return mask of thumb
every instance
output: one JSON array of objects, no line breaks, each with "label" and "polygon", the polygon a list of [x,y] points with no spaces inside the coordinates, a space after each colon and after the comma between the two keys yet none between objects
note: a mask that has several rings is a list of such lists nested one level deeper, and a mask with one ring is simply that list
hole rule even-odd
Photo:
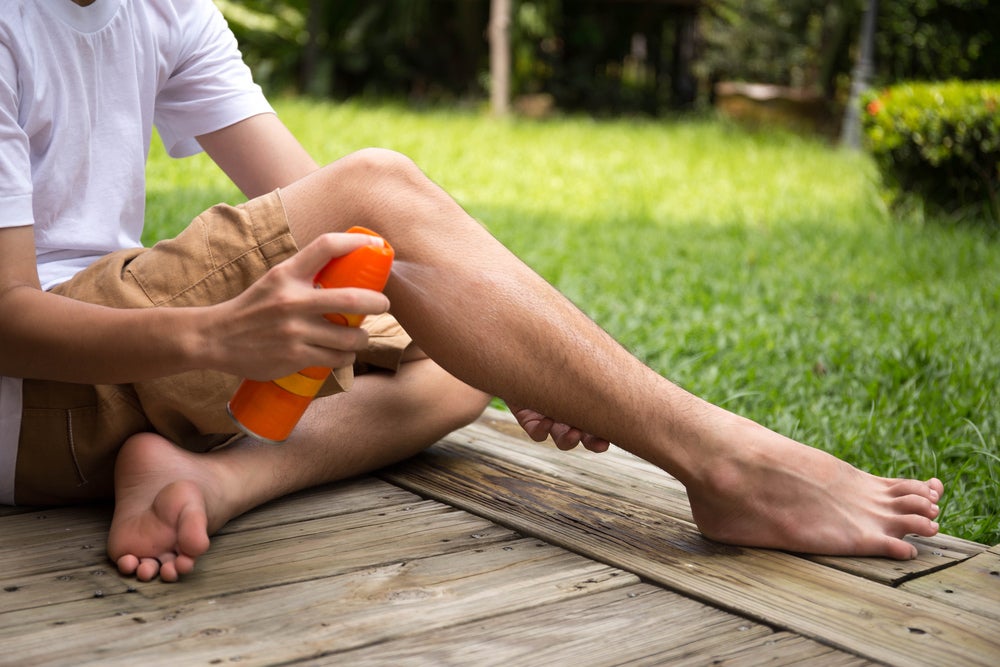
[{"label": "thumb", "polygon": [[384,245],[384,241],[378,237],[360,233],[327,233],[319,236],[303,248],[294,256],[288,260],[289,268],[294,276],[311,282],[318,272],[332,259],[343,256],[361,247],[374,245],[380,247]]}]

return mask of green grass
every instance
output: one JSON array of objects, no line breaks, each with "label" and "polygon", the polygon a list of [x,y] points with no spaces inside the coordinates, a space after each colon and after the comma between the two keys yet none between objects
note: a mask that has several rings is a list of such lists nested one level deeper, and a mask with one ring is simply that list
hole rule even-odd
[{"label": "green grass", "polygon": [[[950,534],[992,544],[1000,542],[1000,448],[998,442],[1000,367],[1000,251],[997,238],[985,229],[916,219],[892,220],[880,204],[869,159],[784,133],[747,133],[715,120],[651,121],[496,121],[470,113],[437,111],[418,113],[392,106],[335,105],[283,100],[277,106],[284,120],[322,162],[368,145],[404,151],[490,230],[649,365],[699,395],[883,476],[938,476],[947,483],[941,527]],[[150,162],[149,240],[174,233],[192,216],[218,200],[239,201],[239,195],[203,156],[181,162],[168,160],[156,145]]]}]

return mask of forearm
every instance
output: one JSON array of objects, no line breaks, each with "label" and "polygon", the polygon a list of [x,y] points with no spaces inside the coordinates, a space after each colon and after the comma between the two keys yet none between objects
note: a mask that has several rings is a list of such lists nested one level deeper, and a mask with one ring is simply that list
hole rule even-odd
[{"label": "forearm", "polygon": [[205,308],[175,308],[117,309],[80,302],[26,286],[7,289],[0,298],[0,375],[93,384],[134,382],[211,365],[210,346],[204,324],[211,314]]},{"label": "forearm", "polygon": [[11,280],[0,291],[0,375],[48,379],[93,384],[132,382],[201,368],[262,380],[284,376],[306,366],[343,367],[353,363],[355,352],[367,347],[367,334],[361,329],[333,324],[323,317],[324,313],[378,314],[388,311],[388,299],[379,292],[357,288],[315,289],[314,276],[330,259],[378,241],[365,234],[325,234],[290,259],[278,265],[236,297],[211,306],[120,309],[93,305],[46,292],[25,280]]}]

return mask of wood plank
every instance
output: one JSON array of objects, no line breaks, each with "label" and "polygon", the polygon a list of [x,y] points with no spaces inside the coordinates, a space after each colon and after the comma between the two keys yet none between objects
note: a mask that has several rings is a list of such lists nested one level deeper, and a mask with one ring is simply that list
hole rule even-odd
[{"label": "wood plank", "polygon": [[37,510],[38,508],[22,506],[13,506],[0,504],[0,517],[3,517],[12,515],[32,512]]},{"label": "wood plank", "polygon": [[[821,665],[825,667],[850,667],[879,664],[832,648],[790,633],[780,633],[773,638],[747,647],[737,646],[714,657],[712,664],[721,664],[727,667],[757,667],[763,664],[794,665]],[[707,663],[700,661],[700,656],[693,655],[675,663],[679,665],[701,666]]]},{"label": "wood plank", "polygon": [[703,538],[688,524],[621,497],[609,500],[565,481],[507,465],[500,459],[473,458],[458,448],[436,447],[410,462],[386,471],[382,477],[414,491],[439,499],[541,539],[622,568],[725,609],[785,628],[870,659],[899,664],[990,664],[1000,650],[1000,623],[783,553],[718,545]]},{"label": "wood plank", "polygon": [[[616,447],[603,454],[595,454],[578,449],[571,452],[561,452],[549,441],[548,446],[531,441],[509,413],[490,408],[479,421],[447,437],[439,446],[466,449],[476,456],[495,457],[553,477],[562,479],[610,498],[623,498],[669,516],[693,523],[688,500],[683,485],[674,478],[655,466]],[[895,585],[909,578],[945,567],[984,550],[984,545],[944,535],[932,538],[910,537],[906,539],[918,547],[918,558],[907,561],[895,561],[887,559],[807,556],[828,566],[884,583]]]},{"label": "wood plank", "polygon": [[332,661],[359,667],[390,664],[399,667],[410,665],[543,666],[565,664],[584,665],[671,664],[713,664],[742,657],[758,665],[770,661],[779,662],[823,660],[823,664],[862,665],[871,663],[800,637],[789,636],[653,586],[642,584],[563,601],[524,611],[395,640],[310,661],[306,665],[328,664]]},{"label": "wood plank", "polygon": [[[120,614],[103,599],[92,605],[102,607],[102,614],[75,615],[81,603],[67,603],[65,624],[40,627],[37,631],[3,637],[4,655],[23,663],[126,665],[147,664],[166,659],[172,664],[261,664],[286,663],[460,623],[487,619],[499,613],[511,613],[556,601],[636,584],[636,577],[529,538],[456,553],[402,561],[294,583],[226,595],[171,601],[158,612],[130,611]],[[337,549],[338,541],[332,537],[326,549]]]},{"label": "wood plank", "polygon": [[96,608],[91,603],[95,598],[103,601],[100,608],[120,603],[119,612],[141,608],[154,609],[156,599],[166,604],[182,604],[189,600],[240,592],[257,582],[271,587],[304,581],[328,572],[339,573],[397,561],[479,548],[484,545],[513,540],[517,535],[486,520],[432,501],[378,508],[215,537],[213,548],[199,560],[198,569],[179,586],[165,586],[158,582],[143,583],[118,576],[106,561],[97,568],[88,562],[79,567],[0,579],[0,640],[38,624],[57,623],[66,619],[65,603],[84,603],[72,613],[80,618]]},{"label": "wood plank", "polygon": [[902,589],[928,597],[994,620],[1000,620],[1000,554],[990,550],[949,568],[903,583]]},{"label": "wood plank", "polygon": [[320,486],[293,494],[265,504],[232,520],[220,531],[219,535],[291,523],[297,521],[347,514],[383,506],[392,506],[418,502],[422,499],[417,495],[372,477],[366,476]]},{"label": "wood plank", "polygon": [[[108,566],[105,550],[112,509],[106,505],[39,509],[3,517],[0,544],[0,579],[9,582],[28,575],[81,567],[103,568]],[[418,496],[373,478],[360,478],[303,492],[263,506],[246,515],[236,518],[220,531],[219,535],[314,518],[335,516],[391,504],[400,506],[420,500]]]},{"label": "wood plank", "polygon": [[2,541],[0,545],[0,577],[9,585],[19,577],[42,572],[57,573],[65,569],[79,567],[104,567],[107,563],[105,549],[107,530],[111,516],[111,509],[104,506],[56,508],[9,516],[2,518]]}]

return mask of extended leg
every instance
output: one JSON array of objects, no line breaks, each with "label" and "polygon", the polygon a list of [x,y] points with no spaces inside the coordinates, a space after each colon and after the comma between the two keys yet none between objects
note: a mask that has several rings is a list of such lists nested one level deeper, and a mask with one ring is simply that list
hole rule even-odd
[{"label": "extended leg", "polygon": [[431,358],[464,382],[611,441],[665,469],[686,484],[698,524],[707,536],[734,543],[817,553],[882,555],[900,558],[913,557],[914,548],[899,538],[910,533],[933,535],[941,482],[898,481],[872,477],[826,454],[783,437],[687,393],[640,363],[561,295],[504,248],[405,157],[388,151],[364,150],[322,169],[282,191],[292,232],[302,245],[324,232],[345,230],[352,224],[365,224],[386,236],[397,250],[398,263],[386,291],[392,302],[392,312]]}]

